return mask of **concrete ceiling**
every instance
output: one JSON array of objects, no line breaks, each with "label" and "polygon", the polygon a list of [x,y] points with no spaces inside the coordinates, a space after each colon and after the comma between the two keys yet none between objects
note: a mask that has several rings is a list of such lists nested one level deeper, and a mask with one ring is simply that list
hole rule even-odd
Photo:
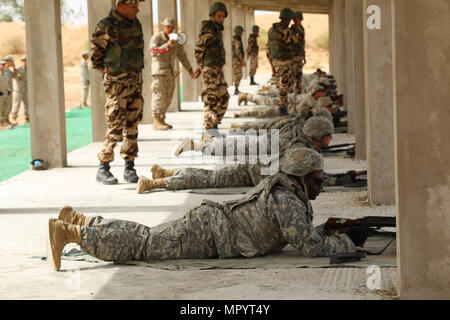
[{"label": "concrete ceiling", "polygon": [[279,11],[285,7],[290,8],[294,10],[299,10],[305,13],[328,14],[330,10],[333,0],[232,0],[232,3],[239,4],[252,8],[256,10]]}]

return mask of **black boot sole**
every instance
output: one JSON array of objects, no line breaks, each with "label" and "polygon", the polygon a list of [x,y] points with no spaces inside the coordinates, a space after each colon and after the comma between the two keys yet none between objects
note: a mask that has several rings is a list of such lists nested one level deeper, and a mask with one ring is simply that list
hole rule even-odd
[{"label": "black boot sole", "polygon": [[118,184],[118,180],[112,181],[104,181],[96,179],[97,182],[102,184],[105,185],[114,185]]}]

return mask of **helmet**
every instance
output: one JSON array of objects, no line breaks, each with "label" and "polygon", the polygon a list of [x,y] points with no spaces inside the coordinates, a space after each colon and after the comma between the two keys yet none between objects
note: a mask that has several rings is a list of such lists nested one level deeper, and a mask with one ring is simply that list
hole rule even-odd
[{"label": "helmet", "polygon": [[237,34],[242,33],[244,30],[245,29],[241,26],[236,26],[234,29],[234,33]]},{"label": "helmet", "polygon": [[280,11],[280,15],[279,18],[282,19],[294,19],[295,14],[294,13],[290,8],[285,8]]},{"label": "helmet", "polygon": [[252,27],[252,32],[258,31],[260,29],[259,26],[255,25]]},{"label": "helmet", "polygon": [[315,139],[319,139],[327,135],[329,135],[333,134],[334,130],[334,126],[332,122],[328,119],[324,117],[320,116],[316,117],[313,117],[307,120],[303,128],[303,131],[305,135],[311,138]]},{"label": "helmet", "polygon": [[228,15],[228,13],[227,8],[225,4],[221,2],[216,2],[211,5],[209,13],[210,16],[214,14],[219,11],[224,11],[226,13],[225,17],[229,16]]},{"label": "helmet", "polygon": [[326,107],[332,105],[333,103],[332,99],[330,97],[326,96],[327,97],[322,97],[318,99],[318,106],[321,107]]},{"label": "helmet", "polygon": [[280,162],[280,170],[285,173],[294,176],[303,177],[315,171],[324,170],[324,161],[322,156],[316,151],[312,149],[306,148],[292,148],[287,150]]},{"label": "helmet", "polygon": [[330,112],[324,107],[316,107],[311,110],[312,116],[313,117],[324,117],[330,120],[331,121],[333,121],[333,118]]},{"label": "helmet", "polygon": [[118,9],[121,5],[130,4],[138,4],[139,2],[143,2],[146,0],[116,0],[116,6]]},{"label": "helmet", "polygon": [[303,13],[299,11],[297,11],[296,13],[295,11],[295,16],[301,20],[303,20]]}]

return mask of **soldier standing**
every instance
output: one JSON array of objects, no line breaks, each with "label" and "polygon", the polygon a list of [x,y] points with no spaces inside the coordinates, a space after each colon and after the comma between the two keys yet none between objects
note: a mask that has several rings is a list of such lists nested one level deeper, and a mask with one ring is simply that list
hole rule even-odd
[{"label": "soldier standing", "polygon": [[80,79],[82,90],[82,102],[80,105],[81,109],[83,107],[88,107],[87,100],[89,92],[90,80],[90,73],[88,61],[89,59],[89,52],[84,52],[82,55],[82,59],[80,65]]},{"label": "soldier standing", "polygon": [[15,76],[17,71],[15,67],[15,64],[14,59],[12,56],[8,56],[5,58],[6,62],[6,68],[5,70],[7,78],[8,84],[8,89],[10,93],[8,97],[8,109],[7,113],[8,123],[10,123],[9,120],[9,115],[12,109],[12,101],[13,95],[12,97],[13,89],[13,80]]},{"label": "soldier standing", "polygon": [[202,90],[201,95],[204,106],[204,126],[207,133],[216,136],[220,136],[218,126],[221,122],[227,109],[229,100],[228,87],[224,77],[223,68],[226,62],[226,56],[223,41],[222,31],[224,30],[223,23],[228,14],[226,5],[220,2],[216,2],[211,5],[209,14],[211,20],[202,21],[201,30],[198,40],[195,47],[195,55],[197,63],[201,69],[202,73]]},{"label": "soldier standing", "polygon": [[20,106],[23,101],[24,106],[25,116],[25,121],[29,123],[29,110],[27,88],[27,59],[24,55],[21,60],[23,65],[16,69],[16,72],[14,76],[13,91],[13,108],[11,113],[13,122],[16,122],[17,117]]},{"label": "soldier standing", "polygon": [[9,103],[11,92],[8,85],[8,75],[6,69],[6,60],[0,60],[0,126],[7,125],[11,125],[8,119],[9,113]]},{"label": "soldier standing", "polygon": [[252,32],[249,37],[248,40],[247,55],[247,59],[250,59],[250,71],[249,73],[251,81],[250,80],[250,85],[258,85],[254,80],[254,76],[256,73],[258,66],[258,62],[259,48],[257,39],[259,36],[259,26],[255,25],[252,28]]},{"label": "soldier standing", "polygon": [[290,92],[296,92],[297,94],[301,94],[302,90],[303,67],[306,63],[305,44],[305,30],[302,24],[303,18],[303,13],[299,11],[295,12],[294,23],[291,28],[293,36],[294,42],[294,55],[293,74],[294,78]]},{"label": "soldier standing", "polygon": [[294,17],[294,13],[290,8],[285,8],[280,13],[281,22],[273,24],[268,33],[268,40],[270,48],[270,53],[277,78],[277,86],[279,90],[279,115],[287,115],[288,113],[287,107],[288,103],[287,97],[292,80],[293,48],[293,38],[291,30],[289,27],[290,22]]},{"label": "soldier standing", "polygon": [[171,103],[175,87],[176,78],[180,72],[175,71],[175,58],[178,58],[182,64],[189,73],[192,79],[199,76],[199,70],[194,74],[193,70],[182,45],[178,44],[176,40],[170,40],[169,35],[175,30],[175,20],[167,18],[163,22],[163,31],[153,35],[150,41],[150,50],[152,58],[152,106],[154,117],[153,130],[165,130],[172,129],[172,126],[165,122],[165,115]]},{"label": "soldier standing", "polygon": [[144,64],[144,43],[142,27],[137,17],[139,3],[145,0],[116,0],[117,10],[111,10],[109,16],[100,21],[92,37],[91,59],[93,68],[100,71],[103,75],[103,84],[105,88],[106,100],[106,113],[107,129],[102,149],[98,156],[100,164],[96,180],[104,184],[117,184],[118,180],[111,174],[109,163],[114,160],[114,149],[122,134],[123,142],[120,153],[125,162],[124,178],[126,182],[135,183],[139,180],[134,167],[134,160],[138,154],[138,124],[143,118],[143,107],[142,86],[143,82],[142,71]]},{"label": "soldier standing", "polygon": [[239,85],[242,78],[242,68],[246,66],[244,58],[244,49],[242,41],[242,34],[244,30],[242,26],[236,26],[234,30],[235,34],[233,37],[232,46],[232,66],[234,77],[235,86],[235,90],[234,94],[237,95],[241,93],[239,90]]}]

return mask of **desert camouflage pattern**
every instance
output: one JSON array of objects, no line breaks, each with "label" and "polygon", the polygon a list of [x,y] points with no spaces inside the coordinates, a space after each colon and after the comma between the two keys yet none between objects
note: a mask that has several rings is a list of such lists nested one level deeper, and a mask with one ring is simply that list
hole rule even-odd
[{"label": "desert camouflage pattern", "polygon": [[294,36],[291,29],[287,25],[280,22],[278,23],[274,23],[268,32],[268,45],[270,49],[270,55],[274,62],[277,61],[291,61],[294,57],[293,51],[294,49]]},{"label": "desert camouflage pattern", "polygon": [[204,106],[204,126],[206,130],[216,127],[220,124],[228,108],[228,102],[230,97],[228,91],[228,86],[225,80],[222,68],[204,66],[202,72],[202,86],[201,95]]},{"label": "desert camouflage pattern", "polygon": [[152,112],[155,114],[165,114],[169,107],[173,98],[175,87],[176,80],[174,76],[170,74],[165,75],[153,75],[152,78],[151,88],[152,92]]},{"label": "desert camouflage pattern", "polygon": [[273,63],[277,77],[277,87],[279,91],[279,95],[278,106],[281,108],[287,108],[288,104],[288,94],[293,81],[292,74],[292,66],[293,60],[283,61],[274,60]]},{"label": "desert camouflage pattern", "polygon": [[142,27],[138,19],[131,21],[121,17],[116,11],[111,10],[109,16],[99,22],[94,33],[91,38],[91,53],[90,55],[93,69],[103,70],[110,74],[119,75],[128,72],[141,72],[144,66],[144,44]]},{"label": "desert camouflage pattern", "polygon": [[310,94],[305,94],[303,99],[301,103],[297,104],[295,107],[295,113],[300,113],[309,114],[313,108],[318,107],[318,100],[317,100]]},{"label": "desert camouflage pattern", "polygon": [[233,58],[232,63],[232,67],[234,82],[235,86],[238,87],[242,79],[243,73],[243,68],[241,60]]},{"label": "desert camouflage pattern", "polygon": [[9,114],[11,110],[11,92],[9,88],[9,74],[6,68],[5,67],[5,71],[0,71],[0,91],[2,94],[0,97],[0,121],[2,122],[8,120]]},{"label": "desert camouflage pattern", "polygon": [[142,86],[143,82],[142,73],[130,73],[132,72],[116,76],[105,73],[102,82],[105,88],[106,102],[106,119],[108,127],[105,136],[103,147],[97,158],[102,162],[109,162],[114,160],[114,149],[122,134],[123,141],[120,153],[122,158],[126,161],[134,161],[138,154],[138,125],[143,116],[143,107],[144,103],[142,95]]},{"label": "desert camouflage pattern", "polygon": [[11,113],[12,118],[16,120],[22,101],[24,105],[25,115],[25,119],[29,121],[29,106],[28,102],[27,81],[27,70],[24,66],[20,66],[16,71],[14,78],[13,89],[14,87],[13,94],[13,105]]},{"label": "desert camouflage pattern", "polygon": [[333,134],[334,130],[334,126],[332,121],[327,118],[319,116],[320,117],[313,117],[307,120],[304,126],[303,131],[306,135],[312,138],[319,139],[326,135],[331,134]]},{"label": "desert camouflage pattern", "polygon": [[239,87],[240,81],[241,81],[243,72],[242,71],[243,67],[242,65],[242,61],[244,61],[244,50],[242,42],[241,36],[234,35],[233,37],[232,46],[232,67],[234,78],[234,82],[236,87]]},{"label": "desert camouflage pattern", "polygon": [[194,49],[194,52],[197,64],[201,68],[206,66],[221,69],[226,62],[225,50],[224,48],[222,31],[224,30],[224,26],[210,20],[206,20],[201,22],[201,31],[200,33]]},{"label": "desert camouflage pattern", "polygon": [[250,35],[248,39],[247,54],[250,60],[250,68],[249,73],[250,77],[254,76],[256,73],[258,66],[258,62],[259,48],[257,40],[258,36],[252,33]]},{"label": "desert camouflage pattern", "polygon": [[220,203],[205,200],[202,205],[191,210],[182,218],[150,228],[136,223],[117,220],[104,220],[100,217],[91,219],[88,226],[81,227],[82,233],[81,250],[99,259],[106,261],[123,262],[131,260],[152,260],[210,258],[254,257],[266,255],[281,249],[289,244],[298,249],[302,255],[311,257],[328,256],[338,253],[354,252],[357,248],[346,234],[335,236],[323,236],[313,225],[313,214],[309,200],[296,181],[281,172],[265,179],[247,193],[242,199]]},{"label": "desert camouflage pattern", "polygon": [[291,91],[301,92],[302,88],[303,66],[303,58],[306,57],[305,50],[305,29],[301,24],[299,29],[294,25],[292,25],[291,29],[293,40],[294,53],[293,66],[293,71],[292,73],[293,77],[293,81]]},{"label": "desert camouflage pattern", "polygon": [[324,169],[324,160],[322,156],[317,152],[311,149],[305,148],[292,148],[287,150],[284,157],[280,161],[280,170],[287,174],[296,176],[303,177],[315,171],[320,171]]},{"label": "desert camouflage pattern", "polygon": [[320,117],[318,116],[324,117],[331,121],[333,121],[333,117],[330,112],[329,112],[327,108],[323,107],[316,107],[312,109],[311,108],[311,113],[313,117]]}]

